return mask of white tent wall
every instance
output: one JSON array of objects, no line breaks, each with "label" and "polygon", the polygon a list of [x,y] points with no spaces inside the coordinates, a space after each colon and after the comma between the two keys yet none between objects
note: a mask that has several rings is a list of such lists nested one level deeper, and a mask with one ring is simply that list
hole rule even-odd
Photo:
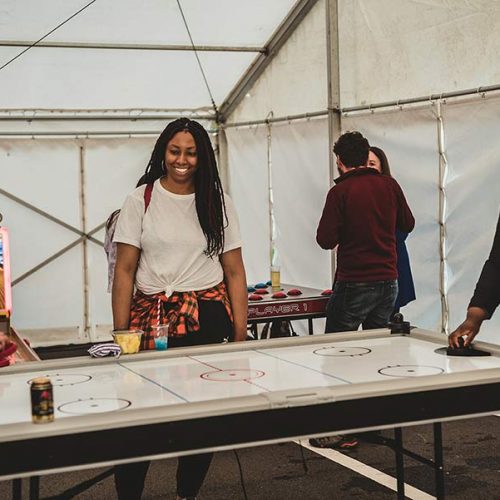
[{"label": "white tent wall", "polygon": [[[446,239],[450,324],[452,328],[462,322],[465,316],[465,312],[483,265],[489,254],[500,208],[500,147],[498,140],[500,133],[500,97],[487,96],[483,98],[476,98],[469,102],[450,103],[443,106],[443,113],[445,132],[446,154],[449,168],[445,190],[447,198]],[[489,321],[484,322],[481,331],[481,339],[499,344],[500,316],[498,313]]]},{"label": "white tent wall", "polygon": [[[40,269],[24,277],[26,273],[67,246],[79,239],[80,235],[17,202],[4,194],[0,194],[0,210],[4,217],[3,224],[10,228],[12,255],[14,309],[12,323],[29,337],[35,345],[107,337],[111,324],[110,296],[107,292],[107,265],[103,247],[91,241],[86,242],[87,262],[85,263],[82,241]],[[2,190],[56,218],[79,231],[89,233],[104,222],[111,212],[122,205],[127,194],[132,191],[146,167],[155,138],[108,139],[104,140],[69,140],[55,139],[9,140],[0,141],[0,173]],[[103,229],[91,236],[103,242]],[[85,213],[83,228],[82,205]]]},{"label": "white tent wall", "polygon": [[315,242],[317,224],[320,218],[328,189],[329,172],[328,168],[328,131],[326,118],[273,124],[271,146],[275,221],[278,233],[277,238],[277,246],[281,263],[281,278],[283,282],[324,289],[331,287],[331,264],[330,253],[321,249]]},{"label": "white tent wall", "polygon": [[[331,287],[331,254],[320,249],[315,242],[316,225],[319,220],[328,188],[328,129],[324,118],[253,127],[239,127],[227,129],[230,171],[230,189],[239,214],[242,236],[244,244],[243,253],[249,284],[270,280],[270,235],[268,179],[268,154],[270,151],[274,208],[274,218],[277,231],[276,246],[278,251],[282,282],[325,289]],[[299,334],[306,331],[306,325],[299,325]],[[322,331],[318,321],[315,325],[316,331]]]},{"label": "white tent wall", "polygon": [[500,53],[500,2],[488,0],[339,0],[340,76],[341,107],[363,105],[498,84],[500,80],[500,65],[493,63],[494,55]]},{"label": "white tent wall", "polygon": [[267,127],[251,127],[231,128],[226,130],[228,153],[228,164],[232,166],[229,175],[229,191],[235,204],[239,219],[243,243],[243,255],[248,283],[254,283],[269,279],[270,247],[270,237],[268,190],[268,162]]},{"label": "white tent wall", "polygon": [[[274,207],[277,232],[276,243],[280,260],[281,282],[322,289],[331,288],[331,253],[321,249],[315,242],[317,224],[321,215],[329,184],[328,143],[328,130],[326,118],[305,120],[300,120],[289,123],[279,123],[272,126],[271,141]],[[294,327],[297,333],[306,335],[308,331],[306,321],[294,322]],[[314,325],[314,333],[324,332],[324,321],[315,320]]]},{"label": "white tent wall", "polygon": [[327,102],[326,36],[325,1],[320,0],[313,7],[270,63],[258,80],[249,91],[247,95],[228,118],[228,122],[240,122],[265,119],[271,111],[277,117],[326,110]]}]

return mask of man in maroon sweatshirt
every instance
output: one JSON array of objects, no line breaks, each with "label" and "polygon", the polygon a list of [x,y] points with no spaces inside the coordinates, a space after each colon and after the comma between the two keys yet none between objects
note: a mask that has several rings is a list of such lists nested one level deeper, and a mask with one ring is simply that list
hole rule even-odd
[{"label": "man in maroon sweatshirt", "polygon": [[357,330],[361,324],[364,329],[381,328],[387,326],[397,294],[397,280],[396,227],[405,232],[411,232],[415,223],[414,218],[400,187],[394,178],[380,174],[376,169],[366,167],[370,143],[358,132],[347,132],[339,137],[334,146],[340,176],[335,181],[335,185],[329,191],[317,231],[316,241],[324,249],[337,249],[337,267],[333,293],[327,306],[326,333]]}]

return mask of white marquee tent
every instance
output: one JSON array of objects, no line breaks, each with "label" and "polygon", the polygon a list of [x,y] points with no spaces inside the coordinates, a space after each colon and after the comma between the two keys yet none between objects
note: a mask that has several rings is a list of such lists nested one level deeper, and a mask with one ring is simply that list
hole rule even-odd
[{"label": "white marquee tent", "polygon": [[[357,129],[388,153],[393,173],[404,189],[418,223],[408,242],[418,299],[404,309],[405,316],[419,326],[448,332],[461,321],[481,268],[490,249],[500,205],[500,62],[500,3],[495,0],[155,0],[144,2],[129,0],[0,0],[0,209],[11,236],[14,306],[13,324],[36,345],[105,339],[111,324],[110,296],[106,293],[107,270],[103,248],[103,223],[110,212],[120,206],[145,168],[154,140],[170,119],[183,115],[199,119],[212,133],[226,190],[232,195],[239,213],[249,283],[267,279],[270,261],[269,177],[271,181],[275,227],[274,236],[282,270],[282,281],[322,288],[331,286],[332,256],[315,245],[315,229],[334,174],[330,145],[342,131]],[[483,327],[482,339],[499,343],[500,315]]]}]

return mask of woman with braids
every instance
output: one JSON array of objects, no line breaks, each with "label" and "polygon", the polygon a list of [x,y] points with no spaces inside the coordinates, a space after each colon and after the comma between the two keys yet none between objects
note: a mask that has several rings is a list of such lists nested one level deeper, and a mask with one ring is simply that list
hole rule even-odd
[{"label": "woman with braids", "polygon": [[[198,122],[182,118],[170,123],[158,138],[145,173],[145,184],[139,187],[128,196],[120,213],[114,237],[117,247],[117,255],[112,292],[114,329],[140,328],[145,332],[141,340],[141,350],[155,349],[150,327],[169,322],[169,347],[180,347],[223,342],[227,340],[240,341],[246,339],[247,317],[246,277],[241,254],[241,243],[236,213],[231,199],[223,193],[213,150],[207,132]],[[177,474],[177,498],[195,498],[209,468],[212,457],[210,453],[179,458]],[[119,499],[140,499],[149,462],[119,466],[115,467],[115,481]]]}]

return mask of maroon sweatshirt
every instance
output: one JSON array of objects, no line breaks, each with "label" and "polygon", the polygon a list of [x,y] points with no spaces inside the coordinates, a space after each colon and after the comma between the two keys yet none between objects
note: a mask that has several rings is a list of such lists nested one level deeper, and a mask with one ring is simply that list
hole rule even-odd
[{"label": "maroon sweatshirt", "polygon": [[335,180],[336,185],[329,190],[317,231],[316,241],[324,249],[334,249],[338,244],[336,281],[364,282],[379,281],[397,279],[396,227],[407,233],[414,229],[415,220],[398,183],[391,177],[385,176],[372,168],[359,167],[344,174]]}]

